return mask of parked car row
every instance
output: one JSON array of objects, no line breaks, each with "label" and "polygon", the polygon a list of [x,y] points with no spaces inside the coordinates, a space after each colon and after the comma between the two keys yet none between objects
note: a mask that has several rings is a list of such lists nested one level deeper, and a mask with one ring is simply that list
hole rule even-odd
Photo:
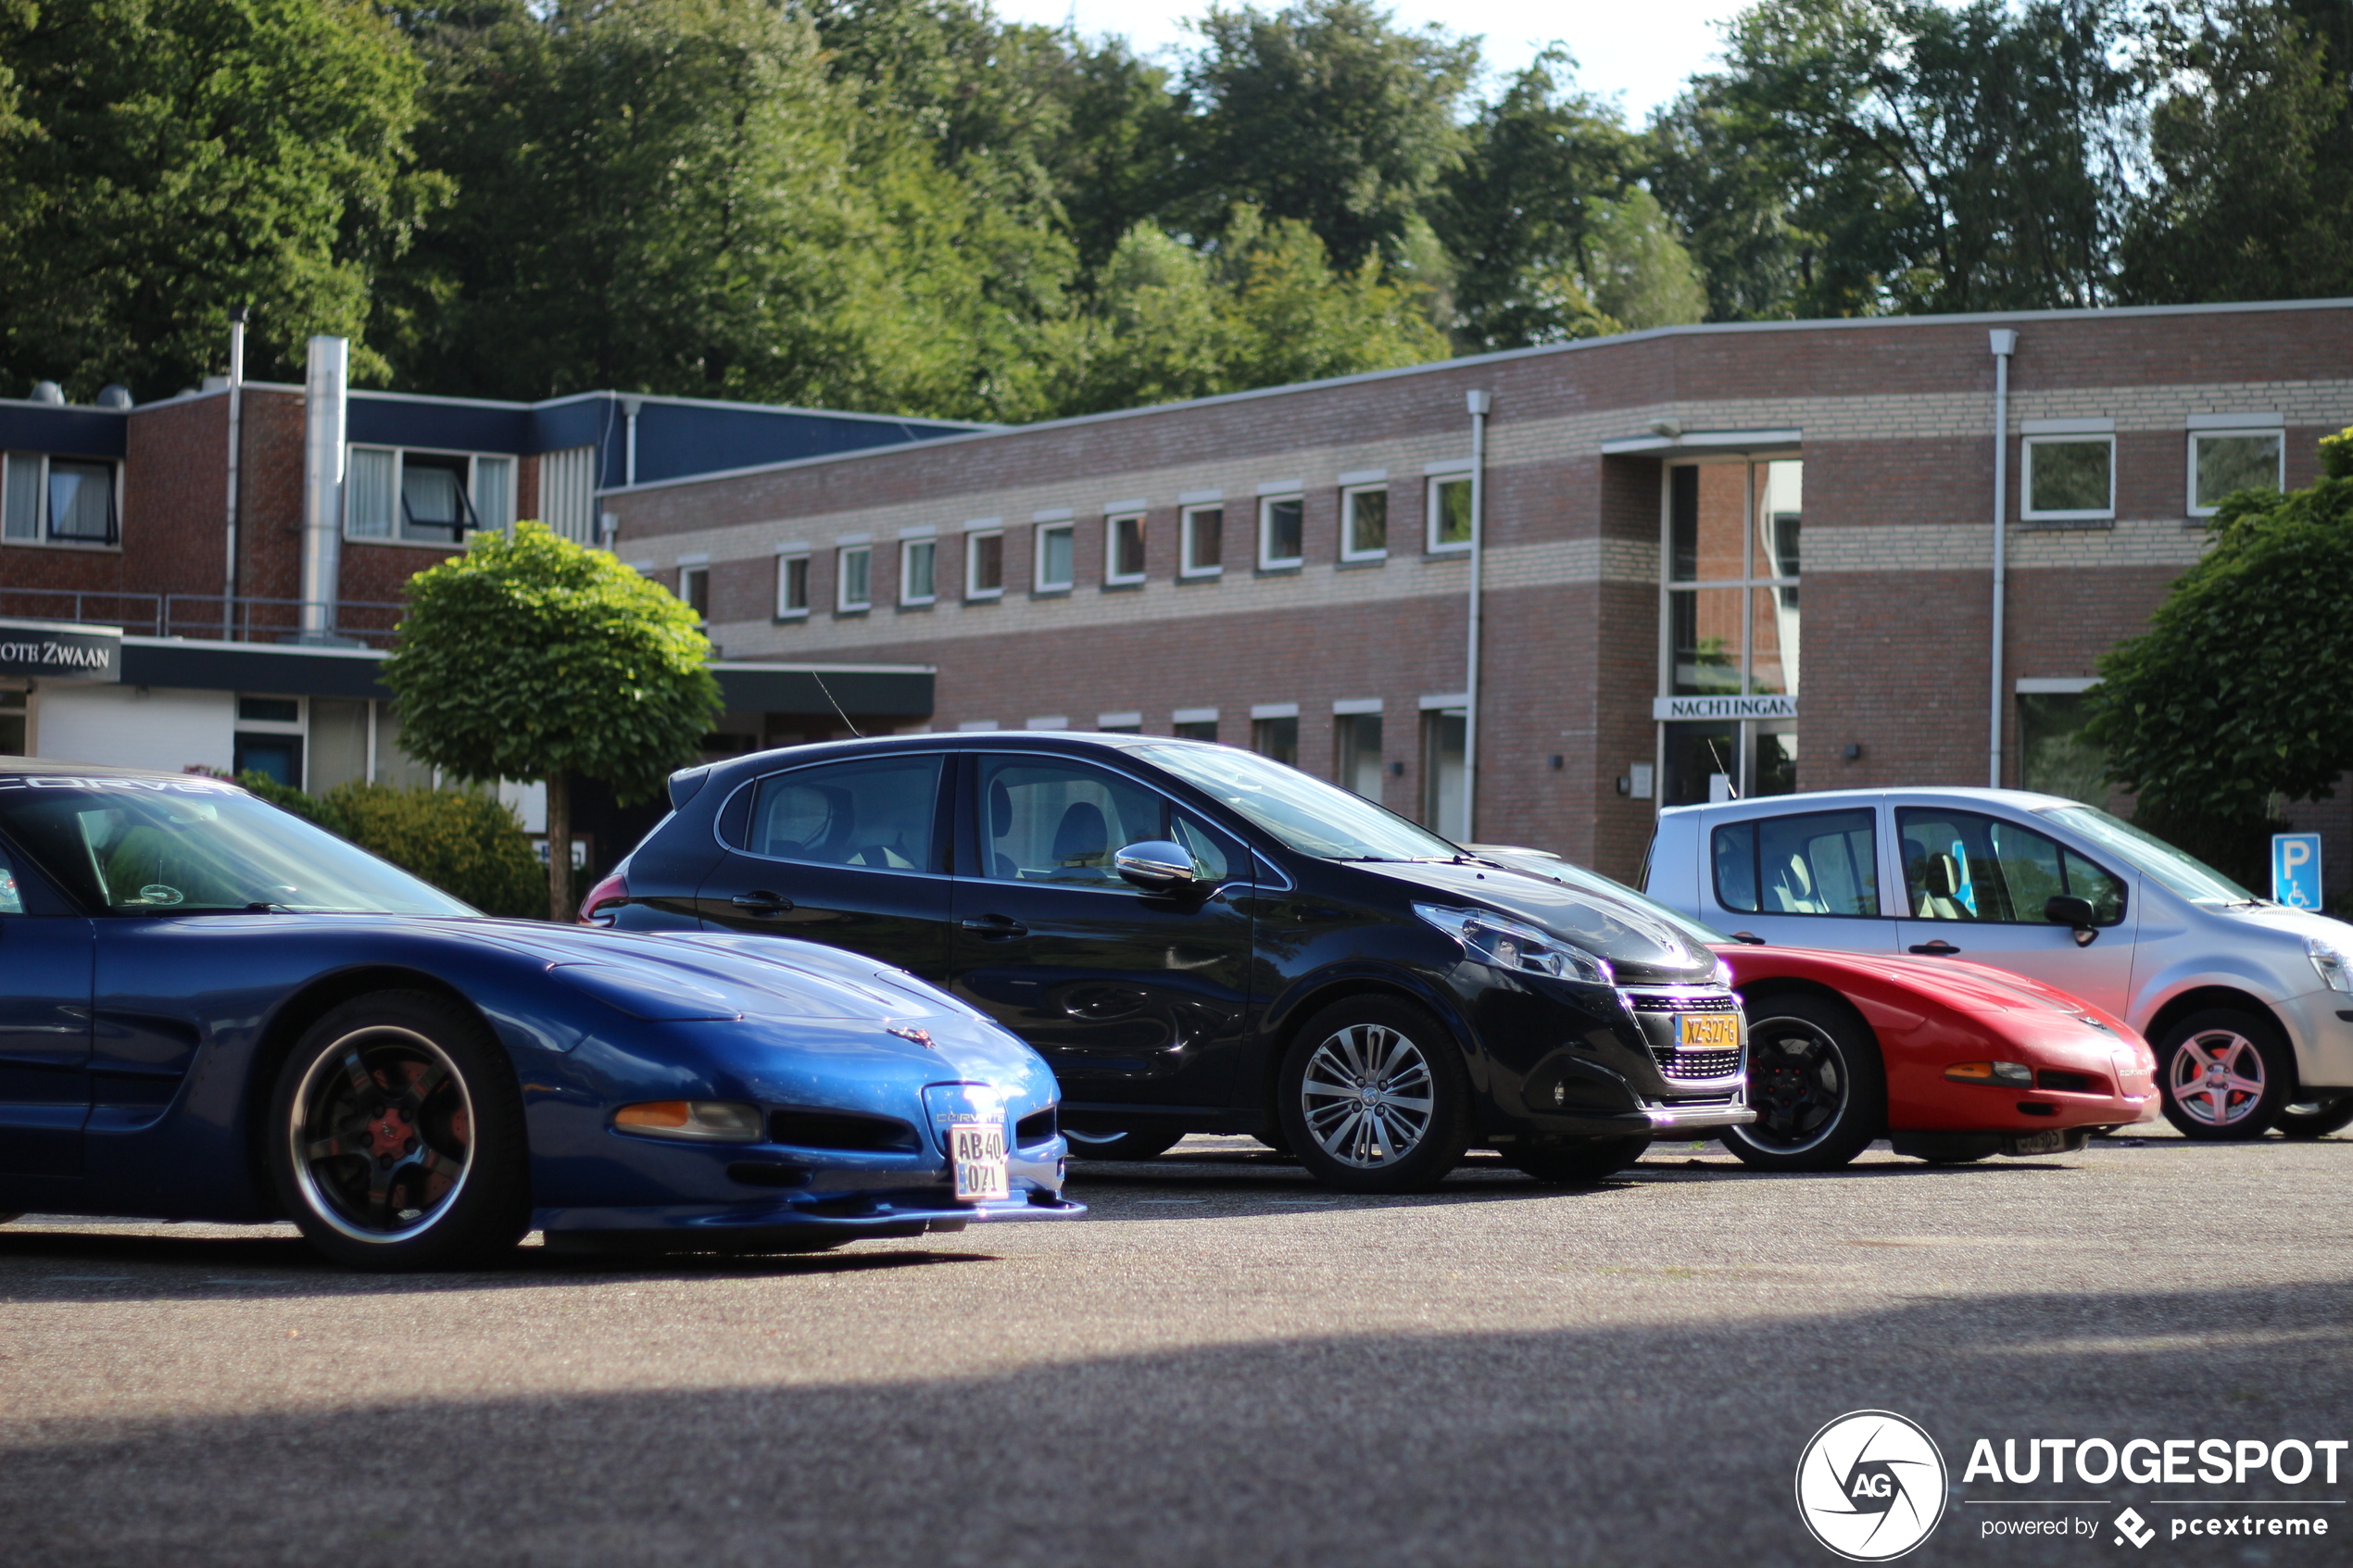
[{"label": "parked car row", "polygon": [[1067,1158],[1151,1159],[1191,1131],[1253,1135],[1343,1191],[1418,1191],[1482,1146],[1541,1182],[1591,1183],[1638,1160],[1655,1136],[1718,1136],[1755,1168],[1828,1170],[1878,1139],[1933,1162],[2055,1153],[2164,1111],[2196,1136],[2322,1128],[2352,1098],[2324,999],[2353,984],[2321,923],[2269,908],[2126,825],[2071,803],[1971,791],[1797,797],[1664,813],[1642,894],[1536,850],[1453,845],[1350,793],[1246,751],[1161,737],[1024,734],[895,737],[765,752],[675,774],[669,815],[584,904],[580,927],[485,920],[415,879],[219,780],[9,759],[0,782],[0,1210],[245,1221],[290,1216],[321,1251],[359,1267],[440,1267],[483,1257],[537,1228],[550,1246],[800,1248],[1084,1213],[1063,1194]]}]

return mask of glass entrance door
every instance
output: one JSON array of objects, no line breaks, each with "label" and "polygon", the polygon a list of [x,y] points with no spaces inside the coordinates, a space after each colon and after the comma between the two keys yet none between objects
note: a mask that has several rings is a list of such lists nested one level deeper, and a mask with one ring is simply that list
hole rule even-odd
[{"label": "glass entrance door", "polygon": [[[1800,671],[1799,571],[1803,506],[1803,463],[1798,458],[1738,458],[1671,464],[1667,470],[1662,560],[1660,688],[1661,696],[1783,696],[1794,708]],[[1797,787],[1798,720],[1793,717],[1660,721],[1658,804],[1667,806],[1791,793]]]}]

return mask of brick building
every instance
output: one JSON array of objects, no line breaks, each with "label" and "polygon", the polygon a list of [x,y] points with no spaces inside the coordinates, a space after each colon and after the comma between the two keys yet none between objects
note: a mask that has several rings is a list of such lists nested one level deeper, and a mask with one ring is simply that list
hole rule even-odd
[{"label": "brick building", "polygon": [[[2211,500],[2242,483],[2309,483],[2318,437],[2353,423],[2353,301],[1677,328],[1180,404],[629,484],[601,494],[624,559],[707,600],[726,659],[935,666],[932,729],[1075,728],[1206,734],[1290,759],[1459,835],[1537,844],[1627,877],[1636,873],[1655,807],[1728,794],[1891,784],[2001,782],[2098,796],[2097,764],[2072,734],[2099,653],[2141,628],[2174,576],[2197,557]],[[742,713],[728,727],[774,746],[839,730],[823,719]],[[1475,728],[1469,660],[1473,508],[1481,515]],[[1996,471],[2006,570],[1998,671],[1994,643]],[[1466,742],[1471,748],[1476,815],[1465,814]],[[2304,812],[2342,841],[2342,811]]]}]

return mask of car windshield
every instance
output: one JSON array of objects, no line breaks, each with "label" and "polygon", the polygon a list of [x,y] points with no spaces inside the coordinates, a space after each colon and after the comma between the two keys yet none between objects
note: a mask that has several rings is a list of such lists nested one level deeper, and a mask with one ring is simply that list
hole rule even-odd
[{"label": "car windshield", "polygon": [[1334,860],[1390,860],[1452,859],[1462,853],[1456,846],[1361,797],[1252,753],[1228,747],[1197,744],[1139,746],[1137,754],[1209,794],[1298,852]]},{"label": "car windshield", "polygon": [[341,912],[460,915],[475,913],[468,906],[304,820],[266,804],[231,784],[200,777],[155,779],[25,775],[0,779],[0,826],[54,877],[94,907],[118,915],[190,914],[249,911]]},{"label": "car windshield", "polygon": [[1571,887],[1629,903],[1667,923],[1692,941],[1703,945],[1730,945],[1736,940],[1607,876],[1562,859],[1534,852],[1502,848],[1480,848],[1479,854],[1516,869],[1552,879]]},{"label": "car windshield", "polygon": [[2259,902],[2258,897],[2202,862],[2141,829],[2092,807],[2077,805],[2043,809],[2039,814],[2108,850],[2154,881],[2187,900],[2203,905],[2223,905]]}]

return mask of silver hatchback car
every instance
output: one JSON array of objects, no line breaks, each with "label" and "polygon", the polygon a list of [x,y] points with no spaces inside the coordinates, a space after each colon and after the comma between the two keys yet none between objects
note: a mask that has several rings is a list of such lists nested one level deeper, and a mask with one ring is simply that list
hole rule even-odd
[{"label": "silver hatchback car", "polygon": [[1813,793],[1661,811],[1643,881],[1649,896],[1747,942],[1957,958],[2053,983],[2134,1025],[2154,1046],[2167,1118],[2194,1139],[2250,1139],[2275,1126],[2289,1135],[2320,1136],[2353,1123],[2353,927],[2260,898],[2184,853],[2102,810],[2065,798],[2020,791],[1941,787]]}]

